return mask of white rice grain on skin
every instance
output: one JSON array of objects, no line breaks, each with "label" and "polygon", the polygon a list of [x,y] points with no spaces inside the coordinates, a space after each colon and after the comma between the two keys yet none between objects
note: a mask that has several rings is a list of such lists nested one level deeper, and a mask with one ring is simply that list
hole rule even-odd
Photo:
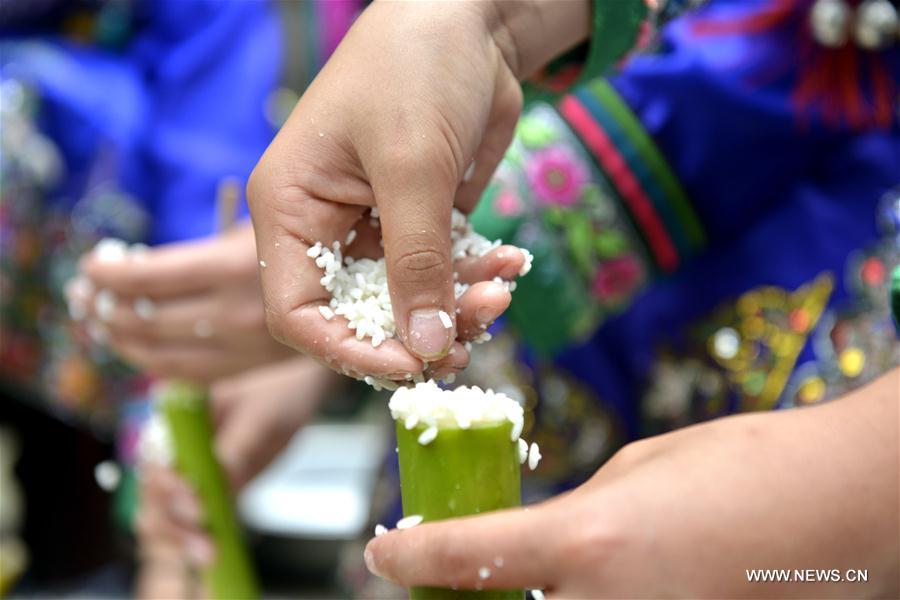
[{"label": "white rice grain on skin", "polygon": [[261,268],[266,268],[267,266],[267,265],[266,261],[260,259],[259,264]]},{"label": "white rice grain on skin", "polygon": [[375,528],[374,529],[374,533],[375,537],[379,537],[387,533],[389,531],[388,530],[384,525],[380,524],[376,524]]},{"label": "white rice grain on skin", "polygon": [[435,426],[431,426],[426,429],[418,436],[417,440],[419,444],[423,445],[427,445],[431,443],[437,437],[438,433],[438,428]]},{"label": "white rice grain on skin", "polygon": [[101,321],[106,322],[110,320],[116,307],[117,297],[113,291],[108,289],[102,289],[97,294],[94,301],[94,308],[97,315]]},{"label": "white rice grain on skin", "polygon": [[321,305],[317,308],[325,320],[330,321],[335,315],[334,311],[328,306]]},{"label": "white rice grain on skin", "polygon": [[409,529],[418,525],[423,521],[423,515],[410,515],[399,520],[396,525],[396,528],[402,530]]},{"label": "white rice grain on skin", "polygon": [[96,244],[92,252],[95,258],[100,262],[118,262],[123,260],[127,257],[129,250],[128,244],[124,240],[113,238],[104,238]]},{"label": "white rice grain on skin", "polygon": [[544,593],[540,590],[534,589],[536,590],[531,590],[531,593],[533,600],[545,600],[545,598]]},{"label": "white rice grain on skin", "polygon": [[137,297],[133,304],[133,309],[139,318],[145,321],[151,321],[154,317],[156,313],[156,305],[150,298],[144,297]]},{"label": "white rice grain on skin", "polygon": [[469,182],[473,176],[475,172],[476,165],[474,159],[470,164],[466,170],[463,175],[463,182]]},{"label": "white rice grain on skin", "polygon": [[448,313],[442,310],[438,312],[439,319],[440,317],[441,322],[445,329],[452,329],[453,323]]},{"label": "white rice grain on skin", "polygon": [[478,575],[481,580],[485,580],[488,579],[491,575],[491,571],[489,567],[483,566],[479,568]]},{"label": "white rice grain on skin", "polygon": [[528,463],[529,469],[533,471],[536,469],[542,457],[537,443],[533,442],[530,447],[528,454]]},{"label": "white rice grain on skin", "polygon": [[523,255],[525,259],[523,265],[520,269],[519,276],[523,276],[527,275],[530,271],[532,267],[534,258],[532,254],[528,250],[523,248],[519,248]]},{"label": "white rice grain on skin", "polygon": [[195,334],[198,338],[205,339],[210,338],[213,334],[213,328],[211,322],[207,319],[200,319],[195,322],[193,329]]}]

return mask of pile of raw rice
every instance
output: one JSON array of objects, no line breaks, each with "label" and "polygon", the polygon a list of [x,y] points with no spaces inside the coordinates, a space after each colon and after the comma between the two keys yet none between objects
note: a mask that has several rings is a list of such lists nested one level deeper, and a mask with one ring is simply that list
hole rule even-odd
[{"label": "pile of raw rice", "polygon": [[[377,347],[386,339],[395,336],[395,324],[387,282],[387,275],[384,257],[376,260],[365,258],[356,260],[341,253],[341,242],[334,242],[331,247],[316,242],[306,253],[324,272],[320,280],[321,285],[332,295],[329,304],[318,307],[325,320],[330,320],[337,315],[345,318],[358,339],[370,338],[373,347]],[[454,208],[451,227],[452,255],[454,259],[483,256],[502,244],[499,240],[492,242],[475,232],[465,215]],[[526,249],[520,249],[526,259],[519,275],[525,275],[531,270],[532,256]],[[455,294],[457,299],[468,290],[469,285],[455,281]],[[440,316],[446,328],[451,328],[453,323],[450,315],[442,311]],[[496,282],[503,284],[512,292],[515,288],[515,282],[507,282],[495,277]],[[475,342],[482,342],[490,339],[490,334],[484,332]],[[349,245],[355,237],[355,231],[351,231],[344,244]],[[377,209],[372,209],[373,225],[378,219]]]}]

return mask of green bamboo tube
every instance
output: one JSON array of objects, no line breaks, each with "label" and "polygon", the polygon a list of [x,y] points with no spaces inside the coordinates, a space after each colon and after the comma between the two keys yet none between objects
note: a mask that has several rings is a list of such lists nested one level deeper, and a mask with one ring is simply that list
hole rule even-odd
[{"label": "green bamboo tube", "polygon": [[[403,511],[405,516],[421,515],[425,522],[477,514],[521,505],[520,467],[517,442],[510,440],[512,425],[508,420],[497,424],[475,425],[468,429],[452,428],[441,428],[436,438],[427,445],[418,443],[418,436],[427,428],[423,424],[408,431],[399,420],[396,425]],[[524,590],[496,590],[468,591],[412,587],[409,591],[410,600],[471,599],[521,600],[524,596]],[[490,587],[490,579],[486,579],[484,587]],[[494,564],[484,566],[494,569]]]},{"label": "green bamboo tube", "polygon": [[170,430],[173,443],[176,468],[197,491],[203,511],[205,523],[216,549],[214,561],[202,574],[212,600],[260,598],[255,574],[243,539],[232,496],[223,471],[214,453],[213,446],[214,437],[207,402],[207,393],[204,388],[180,379],[164,382],[157,400]]}]

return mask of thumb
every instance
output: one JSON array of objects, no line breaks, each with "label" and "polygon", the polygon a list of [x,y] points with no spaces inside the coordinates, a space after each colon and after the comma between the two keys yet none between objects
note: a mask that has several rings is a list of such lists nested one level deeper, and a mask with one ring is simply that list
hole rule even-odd
[{"label": "thumb", "polygon": [[555,559],[566,553],[559,547],[553,533],[560,520],[559,515],[543,504],[527,509],[510,509],[488,514],[424,524],[405,530],[394,530],[370,540],[364,553],[365,564],[372,573],[404,586],[422,586],[461,589],[503,589],[552,587],[558,574]]},{"label": "thumb", "polygon": [[430,362],[445,356],[456,336],[455,319],[455,304],[451,256],[451,212],[456,186],[452,157],[435,156],[433,160],[425,157],[441,153],[404,151],[398,161],[379,170],[371,180],[380,215],[384,243],[388,282],[397,331],[401,340],[412,354]]}]

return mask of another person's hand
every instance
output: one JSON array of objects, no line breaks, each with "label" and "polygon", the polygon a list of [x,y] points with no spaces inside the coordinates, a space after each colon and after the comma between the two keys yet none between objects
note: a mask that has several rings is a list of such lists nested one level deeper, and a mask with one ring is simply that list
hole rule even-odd
[{"label": "another person's hand", "polygon": [[85,254],[80,265],[80,275],[66,288],[69,302],[79,304],[86,313],[86,318],[105,331],[105,342],[134,366],[154,375],[208,381],[297,354],[272,338],[266,327],[252,227],[246,223],[217,237],[162,246],[116,260],[104,260],[95,253]]},{"label": "another person's hand", "polygon": [[[897,597],[900,585],[900,543],[897,536],[900,469],[898,451],[898,395],[900,371],[896,370],[848,397],[819,407],[722,419],[629,445],[602,467],[589,481],[569,494],[529,508],[417,526],[372,539],[366,550],[366,563],[373,572],[401,584],[461,588],[545,588],[547,598],[643,597]],[[757,583],[748,581],[748,569],[819,569],[844,578],[848,570],[867,569],[868,582],[800,581]],[[483,566],[490,570],[487,580],[478,575]]]},{"label": "another person's hand", "polygon": [[[492,320],[506,308],[510,294],[490,280],[517,271],[512,263],[520,254],[499,249],[485,258],[490,264],[479,269],[480,286],[471,288],[458,307],[454,295],[450,238],[451,208],[471,209],[502,156],[512,136],[523,101],[518,79],[587,36],[590,21],[588,2],[375,2],[364,12],[303,97],[255,169],[247,189],[261,259],[268,264],[261,274],[270,329],[284,343],[320,358],[336,369],[396,379],[423,371],[422,359],[451,371],[466,366],[467,353],[453,341],[460,338],[459,323],[445,329],[438,311],[452,315],[460,308],[458,320],[474,323],[479,312]],[[375,349],[365,340],[359,341],[340,319],[324,321],[317,309],[329,299],[319,282],[321,272],[305,253],[315,243],[343,242],[352,228],[368,232],[365,210],[374,206],[379,209],[390,292],[398,336]],[[357,248],[372,235],[358,235],[349,255],[383,253],[377,244]]]},{"label": "another person's hand", "polygon": [[[215,428],[216,453],[235,493],[266,467],[283,449],[298,429],[310,419],[336,378],[332,372],[307,357],[297,357],[277,364],[255,369],[240,375],[215,382],[210,389],[212,415]],[[137,596],[149,598],[201,596],[192,577],[192,570],[210,563],[215,555],[215,546],[203,527],[203,516],[198,498],[189,485],[172,469],[155,463],[142,464],[140,490],[141,498],[137,521],[137,533],[142,561]]]}]

